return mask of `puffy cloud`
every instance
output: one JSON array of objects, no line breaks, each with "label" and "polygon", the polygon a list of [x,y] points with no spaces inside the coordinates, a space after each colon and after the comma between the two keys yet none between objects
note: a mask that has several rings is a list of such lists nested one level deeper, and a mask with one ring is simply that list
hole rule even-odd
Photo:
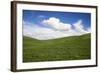
[{"label": "puffy cloud", "polygon": [[[46,26],[50,27],[50,28],[39,26],[39,25],[27,22],[24,22],[23,20],[23,35],[34,38],[40,40],[45,40],[52,39],[61,38],[69,36],[75,36],[84,34],[89,33],[90,33],[90,27],[86,29],[88,30],[84,30],[84,27],[82,23],[82,20],[78,20],[76,23],[71,25],[69,24],[62,23],[59,19],[53,17],[51,18],[47,19],[49,20],[43,20],[43,23],[46,23],[42,25]],[[70,27],[74,26],[73,27],[73,28]]]},{"label": "puffy cloud", "polygon": [[84,27],[82,23],[82,20],[78,20],[77,22],[73,24],[74,28],[77,32],[83,33],[87,32],[84,30]]},{"label": "puffy cloud", "polygon": [[43,20],[42,24],[43,22],[43,25],[48,26],[56,30],[63,30],[61,31],[70,30],[71,29],[71,25],[69,24],[64,23],[59,20],[58,18],[52,17],[46,20]]},{"label": "puffy cloud", "polygon": [[[24,26],[23,29],[23,35],[26,36],[34,38],[40,40],[45,40],[52,39],[59,38],[67,36],[71,36],[68,34],[64,34],[67,33],[67,32],[63,32],[55,30],[48,28],[41,27],[37,25],[26,22],[24,22],[23,25]],[[69,33],[70,32],[68,32],[68,33]]]}]

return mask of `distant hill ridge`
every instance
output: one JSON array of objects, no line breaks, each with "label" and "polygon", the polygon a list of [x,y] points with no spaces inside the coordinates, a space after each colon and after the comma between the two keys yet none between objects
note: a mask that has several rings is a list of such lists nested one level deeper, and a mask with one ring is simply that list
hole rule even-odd
[{"label": "distant hill ridge", "polygon": [[91,36],[91,34],[89,33],[87,34],[86,34],[75,36],[71,36],[59,38],[53,39],[44,40],[40,40],[33,38],[25,36],[23,37],[26,39],[31,39],[39,41],[47,41],[54,40],[58,40],[68,38],[90,38]]}]

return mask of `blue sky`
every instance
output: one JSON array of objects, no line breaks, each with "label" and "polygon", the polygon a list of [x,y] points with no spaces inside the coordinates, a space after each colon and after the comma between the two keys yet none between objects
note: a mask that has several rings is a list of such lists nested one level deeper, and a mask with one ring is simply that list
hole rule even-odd
[{"label": "blue sky", "polygon": [[28,10],[23,10],[23,29],[24,35],[30,37],[35,38],[41,40],[45,40],[59,38],[70,36],[77,36],[89,33],[91,33],[91,15],[90,13],[86,13],[72,12],[66,12],[50,11],[44,11]]},{"label": "blue sky", "polygon": [[91,14],[89,13],[81,13],[77,12],[79,13],[73,12],[60,12],[56,11],[58,12],[54,11],[43,11],[29,10],[23,10],[23,20],[29,22],[39,25],[41,25],[41,21],[45,19],[49,19],[50,17],[54,17],[59,18],[61,22],[66,23],[72,24],[81,19],[82,21],[83,26],[86,28],[90,27],[91,25]]}]

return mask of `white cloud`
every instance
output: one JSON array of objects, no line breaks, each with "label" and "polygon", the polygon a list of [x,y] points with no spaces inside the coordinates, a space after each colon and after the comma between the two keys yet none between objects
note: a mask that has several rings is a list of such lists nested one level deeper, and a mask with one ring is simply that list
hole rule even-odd
[{"label": "white cloud", "polygon": [[69,24],[64,23],[60,21],[60,19],[53,17],[50,18],[46,20],[45,21],[44,19],[42,23],[46,26],[48,26],[56,30],[63,30],[61,31],[70,30],[71,29],[71,25]]},{"label": "white cloud", "polygon": [[84,27],[82,23],[82,20],[79,20],[74,24],[73,25],[76,31],[81,33],[85,33],[88,32],[84,30]]},{"label": "white cloud", "polygon": [[[74,24],[73,25],[62,23],[59,19],[55,18],[50,18],[47,20],[43,20],[43,23],[47,23],[43,25],[48,26],[51,28],[42,27],[38,25],[27,22],[23,22],[23,35],[34,38],[40,40],[45,40],[52,39],[61,38],[69,36],[75,36],[84,34],[89,33],[90,33],[90,28],[89,28],[86,30],[84,30],[84,26],[82,24],[82,20],[79,20]],[[74,29],[70,28],[73,26]]]},{"label": "white cloud", "polygon": [[38,18],[45,18],[45,16],[43,15],[39,15]]},{"label": "white cloud", "polygon": [[27,22],[25,23],[24,21],[23,34],[23,35],[37,39],[42,40],[52,39],[59,38],[67,36],[69,36],[70,32],[69,34],[64,34],[68,32],[63,32],[51,29],[38,26],[39,25],[32,24],[31,26],[31,24]]}]

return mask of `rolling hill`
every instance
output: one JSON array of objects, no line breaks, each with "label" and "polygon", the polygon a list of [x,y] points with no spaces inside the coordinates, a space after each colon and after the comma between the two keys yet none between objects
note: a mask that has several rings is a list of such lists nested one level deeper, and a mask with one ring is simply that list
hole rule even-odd
[{"label": "rolling hill", "polygon": [[78,36],[74,36],[66,37],[58,39],[46,40],[39,40],[31,38],[24,36],[23,37],[23,62],[32,62],[47,61],[56,61],[60,60],[58,61],[63,60],[77,60],[86,59],[90,59],[91,57],[90,52],[91,54],[90,50],[91,52],[91,36],[90,34],[86,34],[84,35]]}]

